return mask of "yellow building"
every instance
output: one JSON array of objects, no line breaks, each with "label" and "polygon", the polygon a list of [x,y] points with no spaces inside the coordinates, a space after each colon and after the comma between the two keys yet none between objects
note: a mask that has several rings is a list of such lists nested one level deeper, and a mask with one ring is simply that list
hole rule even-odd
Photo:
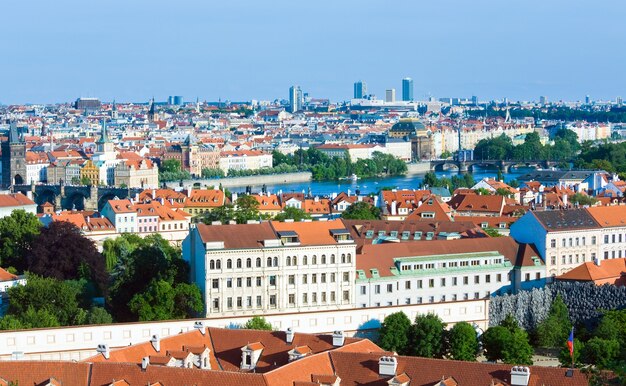
[{"label": "yellow building", "polygon": [[92,160],[86,160],[82,165],[80,172],[80,176],[81,182],[89,180],[89,185],[96,186],[99,184],[99,170],[98,166],[96,166]]}]

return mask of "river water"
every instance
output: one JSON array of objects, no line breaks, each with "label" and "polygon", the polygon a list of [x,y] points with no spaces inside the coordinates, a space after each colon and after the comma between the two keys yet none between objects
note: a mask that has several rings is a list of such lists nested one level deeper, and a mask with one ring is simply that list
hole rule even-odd
[{"label": "river water", "polygon": [[[327,196],[333,193],[346,192],[350,190],[353,194],[357,189],[363,194],[376,193],[381,187],[390,187],[400,189],[418,189],[424,177],[424,174],[413,174],[415,175],[398,176],[382,178],[362,179],[355,181],[346,180],[336,181],[313,181],[293,183],[288,183],[266,184],[267,192],[274,193],[281,191],[284,193],[299,192],[309,193],[309,189],[313,195]],[[493,178],[497,177],[497,169],[478,168],[474,168],[473,178],[477,181],[486,177]],[[512,168],[510,173],[503,174],[505,182],[516,179],[532,170],[532,168]],[[450,177],[458,173],[455,169],[450,171],[436,172],[437,177]],[[257,192],[262,190],[262,186],[252,186],[252,191]],[[236,192],[245,191],[245,188],[231,188],[230,190]]]}]

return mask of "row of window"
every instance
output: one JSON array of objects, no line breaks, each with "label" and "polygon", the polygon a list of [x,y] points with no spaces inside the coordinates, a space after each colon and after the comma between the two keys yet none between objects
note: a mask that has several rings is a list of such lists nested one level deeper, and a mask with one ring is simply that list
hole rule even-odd
[{"label": "row of window", "polygon": [[[211,259],[209,262],[209,270],[218,270],[222,269],[221,259]],[[279,265],[279,261],[278,257],[268,257],[266,260],[266,267],[276,267]],[[286,256],[286,266],[298,266],[298,260],[296,256]],[[350,253],[341,255],[341,263],[352,263],[352,257]],[[240,258],[235,260],[235,268],[243,268],[244,264],[244,260]],[[253,268],[253,262],[252,258],[247,258],[245,261],[245,268]],[[262,268],[262,259],[259,257],[255,259],[254,267],[258,268]],[[233,259],[226,259],[226,269],[233,269]],[[317,255],[313,255],[311,259],[311,265],[318,265]],[[334,264],[337,262],[334,254],[330,255],[330,264]],[[302,265],[308,265],[308,258],[305,254],[302,259]],[[326,255],[321,255],[321,264],[326,264],[327,262]]]},{"label": "row of window", "polygon": [[[561,255],[561,264],[578,264],[587,261],[586,254],[577,254]],[[556,266],[557,262],[557,256],[551,256],[551,264]],[[596,258],[596,253],[590,253],[590,261],[594,261]],[[608,252],[605,252],[605,259],[608,258],[607,255]],[[620,250],[620,258],[621,256],[621,252]]]},{"label": "row of window", "polygon": [[[439,287],[445,287],[449,285],[455,286],[459,285],[459,277],[443,277],[438,280]],[[436,283],[436,279],[430,279],[424,280],[420,279],[416,281],[416,288],[420,289],[424,288],[424,284],[426,284],[428,288],[435,288]],[[393,293],[395,286],[395,290],[399,290],[400,282],[396,282],[394,287],[394,283],[388,283],[386,286],[386,293]],[[406,280],[404,283],[404,290],[412,290],[412,281]],[[461,279],[462,285],[469,285],[470,281],[470,276],[463,276]],[[492,282],[492,274],[487,274],[482,281],[487,284]],[[494,275],[493,279],[498,283],[502,282],[502,274],[499,273]],[[381,285],[377,283],[374,287],[374,294],[381,294]],[[473,284],[481,284],[481,279],[480,275],[474,275]],[[367,286],[363,285],[361,287],[361,294],[365,296]],[[510,282],[510,272],[508,278]]]},{"label": "row of window", "polygon": [[[246,309],[263,308],[263,300],[261,295],[257,295],[256,297],[250,296],[226,297],[226,309],[228,310],[248,308]],[[336,291],[330,291],[328,292],[322,292],[302,293],[302,304],[305,305],[323,303],[335,303],[337,300]],[[220,311],[221,300],[218,296],[212,299],[212,311]],[[277,304],[277,295],[269,295],[269,308],[276,308]],[[296,306],[296,294],[290,293],[288,296],[288,306]],[[342,302],[350,302],[350,291],[345,289],[342,293]]]},{"label": "row of window", "polygon": [[[406,231],[402,231],[400,239],[403,240],[409,240],[412,232]],[[413,235],[413,240],[419,240],[422,238],[423,232],[419,231],[415,231]],[[375,231],[373,230],[367,230],[365,236],[366,239],[370,239],[374,237]],[[397,238],[399,233],[398,231],[390,231],[389,236],[393,238]],[[377,237],[385,237],[387,231],[381,230],[377,232]],[[426,238],[429,240],[433,238],[435,234],[434,232],[426,232]]]},{"label": "row of window", "polygon": [[[298,260],[297,256],[286,256],[286,266],[298,266]],[[341,254],[341,264],[352,263],[352,257],[350,253],[346,254]],[[318,259],[316,255],[311,255],[311,265],[318,265]],[[321,265],[327,264],[327,258],[325,254],[322,254],[320,260]],[[308,257],[305,254],[302,258],[302,265],[309,265]],[[330,264],[336,264],[336,258],[334,254],[330,254]]]},{"label": "row of window", "polygon": [[[477,266],[481,265],[481,261],[482,260],[476,259],[475,260],[457,261],[449,262],[431,263],[409,264],[401,264],[401,271],[416,270],[430,269],[441,268],[452,268],[472,266]],[[498,258],[492,260],[486,259],[482,261],[483,265],[498,264],[502,264],[502,258]]]},{"label": "row of window", "polygon": [[[468,293],[464,293],[459,296],[457,294],[436,296],[430,296],[426,298],[418,297],[413,302],[412,298],[408,297],[404,299],[404,304],[408,305],[413,304],[421,304],[425,302],[429,303],[433,303],[437,301],[442,302],[463,300],[478,299],[482,298],[480,292],[475,292],[472,294]],[[381,304],[381,302],[376,302],[372,305],[376,307],[387,306],[393,306],[395,302],[391,301],[387,301],[386,303]],[[484,296],[485,298],[490,296],[492,294],[488,291],[485,291]],[[367,305],[362,302],[361,307],[365,308]]]},{"label": "row of window", "polygon": [[[585,236],[581,237],[573,237],[565,238],[561,239],[561,247],[585,246],[587,245],[587,240]],[[556,248],[557,243],[557,239],[551,239],[550,244],[551,248]],[[597,241],[596,236],[591,236],[591,245],[596,245]],[[605,235],[605,243],[608,243],[608,235]],[[620,243],[621,241],[621,234],[620,236]]]},{"label": "row of window", "polygon": [[[310,278],[310,284],[317,284],[319,275],[319,283],[327,283],[327,276],[329,276],[329,283],[336,283],[336,277],[335,273],[322,273],[318,274],[314,273],[315,274],[302,274],[302,284],[309,284],[309,276]],[[344,282],[350,282],[350,272],[343,272],[342,277]],[[295,275],[288,275],[288,285],[295,285]]]}]

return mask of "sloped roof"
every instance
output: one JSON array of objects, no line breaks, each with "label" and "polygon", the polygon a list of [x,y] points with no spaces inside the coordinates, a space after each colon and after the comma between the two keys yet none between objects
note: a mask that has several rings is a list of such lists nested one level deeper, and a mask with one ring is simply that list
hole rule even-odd
[{"label": "sloped roof", "polygon": [[197,229],[203,242],[218,242],[223,241],[225,249],[234,249],[257,248],[261,247],[263,240],[277,240],[278,238],[270,224],[266,222],[258,224],[244,224],[222,225],[212,225],[198,224]]},{"label": "sloped roof", "polygon": [[626,258],[618,258],[612,259],[601,260],[599,265],[596,265],[595,262],[586,262],[563,274],[557,277],[557,279],[564,280],[587,281],[602,281],[602,283],[607,281],[614,280],[613,284],[620,285],[626,284],[625,278],[626,272]]}]

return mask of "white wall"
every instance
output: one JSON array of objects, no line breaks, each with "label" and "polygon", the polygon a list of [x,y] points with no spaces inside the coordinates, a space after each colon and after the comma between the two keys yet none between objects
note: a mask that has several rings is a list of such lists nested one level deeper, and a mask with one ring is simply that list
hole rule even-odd
[{"label": "white wall", "polygon": [[[23,353],[22,360],[81,360],[97,354],[95,349],[98,344],[108,344],[110,348],[118,348],[142,342],[148,341],[153,334],[159,334],[161,338],[192,330],[195,319],[174,321],[69,327],[15,331],[0,331],[0,360],[10,360],[14,351]],[[295,332],[310,333],[329,333],[336,330],[342,330],[352,335],[357,331],[376,329],[388,314],[400,311],[404,311],[411,320],[419,314],[435,313],[446,323],[465,321],[476,324],[483,329],[487,329],[489,299],[455,302],[374,308],[363,308],[335,311],[302,312],[287,314],[257,314],[264,317],[278,330],[284,330],[291,326]],[[227,327],[245,323],[251,316],[201,319],[207,327]]]}]

